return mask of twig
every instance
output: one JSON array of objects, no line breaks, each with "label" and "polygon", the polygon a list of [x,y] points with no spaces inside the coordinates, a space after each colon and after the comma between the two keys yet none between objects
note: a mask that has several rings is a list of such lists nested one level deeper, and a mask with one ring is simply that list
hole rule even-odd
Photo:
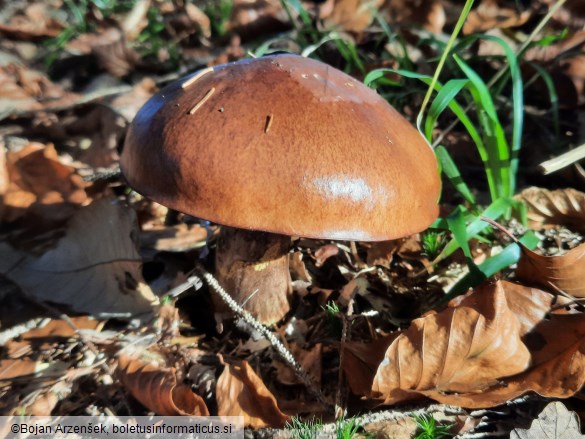
[{"label": "twig", "polygon": [[263,325],[247,311],[242,308],[221,286],[215,277],[208,272],[202,267],[198,265],[197,269],[201,274],[214,293],[218,295],[225,304],[237,315],[255,331],[263,335],[271,344],[284,361],[291,367],[297,376],[322,405],[332,412],[333,409],[332,404],[328,401],[323,393],[315,384],[312,379],[296,360],[292,354],[276,336],[273,332]]},{"label": "twig", "polygon": [[180,88],[185,89],[194,83],[203,76],[214,71],[214,67],[209,67],[200,71],[190,78],[183,83],[182,83]]},{"label": "twig", "polygon": [[549,160],[545,161],[538,165],[539,171],[546,175],[555,172],[581,160],[585,158],[585,144],[582,145],[567,152],[559,156]]},{"label": "twig", "polygon": [[344,418],[347,410],[345,405],[346,389],[344,378],[344,373],[343,364],[344,360],[346,343],[351,340],[351,326],[350,328],[353,312],[353,297],[349,301],[347,311],[345,315],[341,313],[342,327],[342,331],[340,343],[339,359],[338,383],[335,402],[335,415],[336,419]]},{"label": "twig", "polygon": [[188,113],[189,115],[193,115],[212,95],[215,91],[215,87],[211,87],[206,93]]},{"label": "twig", "polygon": [[519,241],[510,231],[500,224],[493,220],[489,218],[484,216],[480,216],[480,219],[490,224],[496,228],[501,231],[509,237],[516,243],[519,243]]},{"label": "twig", "polygon": [[108,180],[121,177],[121,172],[120,167],[117,165],[109,169],[102,170],[98,170],[88,175],[83,176],[83,180],[87,182],[95,182]]}]

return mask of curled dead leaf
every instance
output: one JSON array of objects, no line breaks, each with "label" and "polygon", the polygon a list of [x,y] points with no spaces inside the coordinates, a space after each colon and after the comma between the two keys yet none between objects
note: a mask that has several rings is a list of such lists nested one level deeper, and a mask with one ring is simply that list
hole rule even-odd
[{"label": "curled dead leaf", "polygon": [[517,278],[529,284],[541,287],[552,292],[562,291],[576,297],[585,297],[585,244],[581,244],[562,255],[554,256],[544,256],[530,250],[523,246],[521,255],[516,272]]},{"label": "curled dead leaf", "polygon": [[556,226],[565,226],[574,231],[579,232],[585,232],[585,193],[570,188],[550,191],[542,188],[532,187],[524,190],[514,198],[525,202],[527,207],[527,212],[530,228],[537,230],[545,227]]},{"label": "curled dead leaf", "polygon": [[209,416],[209,411],[203,399],[192,391],[190,386],[177,382],[177,369],[144,362],[140,359],[121,354],[118,362],[121,381],[138,401],[150,410],[161,416]]},{"label": "curled dead leaf", "polygon": [[518,8],[507,7],[500,4],[504,2],[496,0],[483,0],[477,8],[471,11],[464,25],[463,30],[464,34],[469,34],[491,30],[495,28],[507,28],[520,26],[527,22],[532,15],[532,10],[522,10]]},{"label": "curled dead leaf", "polygon": [[227,364],[217,383],[216,394],[219,416],[244,416],[244,425],[254,428],[272,427],[281,428],[291,419],[280,410],[274,396],[246,360],[238,364]]},{"label": "curled dead leaf", "polygon": [[519,321],[509,307],[502,282],[485,285],[464,299],[455,307],[451,306],[438,313],[430,313],[424,317],[414,320],[409,328],[401,333],[389,347],[373,381],[372,395],[383,399],[386,405],[426,395],[431,398],[456,393],[479,393],[497,385],[500,379],[525,371],[530,363],[529,351],[521,340]]}]

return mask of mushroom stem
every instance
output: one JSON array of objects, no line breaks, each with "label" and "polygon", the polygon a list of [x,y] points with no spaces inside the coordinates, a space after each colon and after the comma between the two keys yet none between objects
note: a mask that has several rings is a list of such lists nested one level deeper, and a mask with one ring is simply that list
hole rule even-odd
[{"label": "mushroom stem", "polygon": [[[227,291],[231,292],[233,299],[263,324],[272,324],[282,319],[289,309],[288,296],[291,292],[291,283],[288,252],[290,247],[290,237],[276,234],[232,228],[223,226],[218,237],[216,259],[216,270],[219,282]],[[222,312],[226,309],[222,304],[216,303],[216,311]]]}]

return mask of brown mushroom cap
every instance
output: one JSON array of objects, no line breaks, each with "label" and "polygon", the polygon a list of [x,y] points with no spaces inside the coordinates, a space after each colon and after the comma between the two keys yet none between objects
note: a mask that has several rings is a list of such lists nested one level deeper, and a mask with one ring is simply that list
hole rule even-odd
[{"label": "brown mushroom cap", "polygon": [[130,127],[121,159],[121,168],[128,181],[138,192],[176,210],[232,227],[315,238],[371,241],[393,239],[424,230],[437,217],[440,182],[435,154],[415,128],[374,91],[351,77],[321,62],[293,55],[275,55],[218,66],[183,88],[189,76],[171,84],[150,99],[139,112]]}]

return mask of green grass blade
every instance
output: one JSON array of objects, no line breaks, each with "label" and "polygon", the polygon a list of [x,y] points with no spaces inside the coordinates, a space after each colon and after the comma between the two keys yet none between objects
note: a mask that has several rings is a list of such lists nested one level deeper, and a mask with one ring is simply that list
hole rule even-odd
[{"label": "green grass blade", "polygon": [[[459,105],[455,99],[448,102],[449,109],[454,113],[464,126],[475,144],[486,171],[486,175],[489,187],[494,188],[496,184],[493,173],[488,163],[489,154],[484,142],[479,132],[472,121],[467,115],[464,109]],[[417,79],[426,84],[431,84],[432,78],[428,76],[407,70],[385,68],[374,70],[368,73],[364,79],[364,83],[371,87],[373,83],[383,78],[386,73],[394,73],[412,79]],[[441,92],[443,88],[442,83],[438,82],[434,86],[436,91]],[[494,199],[497,198],[494,194]]]},{"label": "green grass blade", "polygon": [[[520,245],[513,243],[507,246],[503,251],[489,258],[485,261],[477,266],[478,269],[486,279],[489,278],[500,271],[518,262],[521,252]],[[442,298],[438,306],[445,304],[453,298],[465,292],[469,289],[478,285],[474,278],[474,274],[470,272],[455,284],[451,289],[448,294]],[[538,237],[531,231],[518,240],[529,249],[534,249],[539,241]]]},{"label": "green grass blade", "polygon": [[492,196],[492,200],[503,197],[510,197],[513,193],[513,189],[510,172],[510,151],[503,128],[500,122],[488,87],[475,71],[456,55],[453,57],[465,75],[469,78],[470,82],[467,87],[470,92],[477,107],[478,113],[484,132],[485,144],[487,149],[488,157],[486,172],[492,172],[495,186],[490,188],[490,192]]},{"label": "green grass blade", "polygon": [[[513,205],[514,201],[508,198],[500,198],[493,202],[469,223],[466,228],[466,235],[468,239],[472,238],[487,228],[488,228],[489,224],[479,218],[480,215],[492,219],[496,219],[501,217],[507,213]],[[439,255],[432,263],[435,264],[443,260],[449,256],[461,246],[456,239],[453,239],[448,242]]]},{"label": "green grass blade", "polygon": [[450,182],[454,185],[458,192],[463,196],[466,201],[472,205],[475,205],[476,201],[471,191],[463,179],[455,163],[445,147],[440,145],[434,150],[439,161],[442,170],[448,178]]},{"label": "green grass blade", "polygon": [[558,95],[552,77],[548,72],[548,71],[541,66],[532,62],[527,63],[533,68],[543,80],[549,94],[549,99],[551,104],[551,108],[553,119],[553,124],[555,132],[557,139],[560,135],[560,115]]},{"label": "green grass blade", "polygon": [[510,166],[510,190],[508,196],[514,195],[516,185],[515,178],[518,168],[518,158],[521,147],[524,116],[524,104],[522,75],[517,60],[517,56],[507,43],[499,37],[487,35],[481,35],[479,38],[497,43],[502,47],[506,56],[512,81],[512,93],[513,119]]},{"label": "green grass blade", "polygon": [[[425,128],[424,132],[427,139],[430,143],[432,140],[432,131],[438,119],[444,110],[449,106],[450,102],[454,100],[458,93],[468,84],[469,80],[463,79],[454,79],[449,81],[442,87],[431,105],[425,121]],[[438,82],[436,84],[440,85]]]},{"label": "green grass blade", "polygon": [[474,0],[466,0],[464,7],[460,14],[457,22],[436,68],[428,89],[418,114],[416,122],[417,127],[422,135],[422,121],[425,110],[429,102],[443,67],[456,40],[473,5]]}]

